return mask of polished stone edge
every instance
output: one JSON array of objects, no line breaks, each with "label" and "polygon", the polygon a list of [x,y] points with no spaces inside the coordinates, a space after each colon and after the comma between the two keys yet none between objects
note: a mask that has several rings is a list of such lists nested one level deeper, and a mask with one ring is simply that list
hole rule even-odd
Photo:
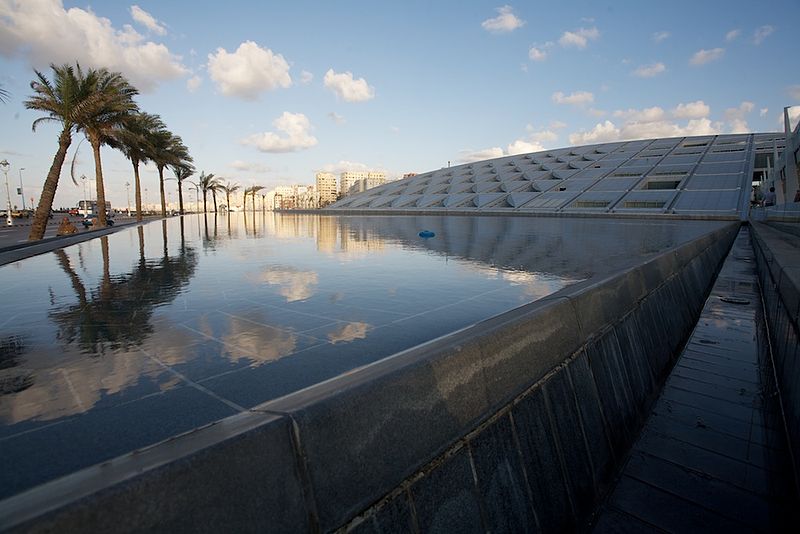
[{"label": "polished stone edge", "polygon": [[0,247],[0,266],[31,257],[47,253],[59,249],[100,237],[115,233],[121,230],[142,224],[146,224],[159,219],[138,222],[134,221],[105,228],[88,230],[73,235],[49,237],[38,241],[22,243],[4,247]]},{"label": "polished stone edge", "polygon": [[321,209],[309,209],[273,210],[278,213],[295,214],[299,213],[335,216],[467,216],[494,216],[569,218],[624,219],[691,220],[737,221],[741,219],[738,211],[718,214],[688,214],[648,213],[645,217],[640,213],[596,213],[529,211],[511,208],[503,210],[493,209],[449,209],[445,208],[427,209],[371,208],[367,209],[345,208],[323,208]]},{"label": "polished stone edge", "polygon": [[[613,449],[615,427],[598,399],[601,392],[591,370],[600,364],[585,351],[601,342],[623,348],[613,364],[619,371],[615,376],[640,411],[656,393],[657,378],[663,374],[665,346],[679,344],[692,326],[686,316],[698,314],[717,269],[736,233],[739,224],[732,223],[625,270],[568,287],[544,299],[522,307],[219,422],[35,488],[0,503],[0,527],[27,530],[101,529],[113,523],[116,531],[138,530],[143,523],[159,529],[182,524],[205,502],[212,514],[192,530],[216,530],[227,524],[266,526],[273,531],[339,528],[404,483],[411,499],[451,499],[450,491],[467,491],[458,498],[484,520],[503,517],[486,513],[491,487],[455,488],[421,484],[412,492],[408,480],[426,476],[431,462],[466,443],[504,417],[536,423],[545,412],[548,437],[528,432],[517,423],[497,431],[512,455],[542,439],[549,441],[561,476],[554,484],[564,486],[571,522],[582,522],[621,454]],[[467,448],[465,464],[442,480],[476,480],[477,474],[497,471]],[[517,486],[517,514],[532,499],[535,474],[528,472],[508,484],[527,484],[523,491]],[[690,312],[661,315],[660,307],[681,305],[688,296]],[[665,328],[675,330],[664,340],[653,333]],[[528,408],[533,399],[541,399],[546,410]],[[578,430],[562,425],[567,419],[580,422]],[[601,352],[601,361],[612,357],[613,350]],[[595,451],[588,444],[607,444]],[[519,461],[536,463],[529,455]]]},{"label": "polished stone edge", "polygon": [[800,255],[799,239],[796,233],[787,232],[783,225],[776,227],[770,224],[751,222],[752,238],[765,312],[768,320],[770,341],[784,421],[790,445],[789,450],[794,468],[796,481],[800,481]]}]

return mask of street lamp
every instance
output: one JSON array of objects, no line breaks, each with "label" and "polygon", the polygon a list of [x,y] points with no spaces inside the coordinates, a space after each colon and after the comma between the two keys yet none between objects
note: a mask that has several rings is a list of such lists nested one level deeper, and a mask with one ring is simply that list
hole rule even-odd
[{"label": "street lamp", "polygon": [[10,165],[8,161],[4,159],[5,160],[0,161],[0,167],[3,171],[5,175],[5,182],[7,193],[7,201],[6,222],[7,226],[12,226],[13,224],[11,213],[10,191],[8,181],[8,172]]},{"label": "street lamp", "polygon": [[22,175],[22,171],[26,169],[24,168],[20,168],[19,171],[20,183],[19,194],[21,195],[22,199],[22,206],[23,210],[26,210],[25,200],[23,188]]},{"label": "street lamp", "polygon": [[125,182],[127,197],[127,212],[129,218],[131,216],[130,205],[130,182]]},{"label": "street lamp", "polygon": [[145,188],[145,209],[144,211],[149,214],[148,192],[148,188]]},{"label": "street lamp", "polygon": [[88,216],[88,205],[86,189],[87,178],[85,174],[81,174],[81,180],[83,183],[83,191],[84,193],[83,198],[84,216]]}]

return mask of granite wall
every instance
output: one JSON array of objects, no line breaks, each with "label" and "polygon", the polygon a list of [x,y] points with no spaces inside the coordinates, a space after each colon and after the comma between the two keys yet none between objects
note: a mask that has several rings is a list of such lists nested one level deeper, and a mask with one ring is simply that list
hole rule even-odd
[{"label": "granite wall", "polygon": [[770,223],[753,223],[753,245],[758,265],[758,272],[768,324],[775,369],[788,436],[795,461],[796,479],[800,480],[800,402],[800,252],[797,245],[800,235],[800,224]]}]

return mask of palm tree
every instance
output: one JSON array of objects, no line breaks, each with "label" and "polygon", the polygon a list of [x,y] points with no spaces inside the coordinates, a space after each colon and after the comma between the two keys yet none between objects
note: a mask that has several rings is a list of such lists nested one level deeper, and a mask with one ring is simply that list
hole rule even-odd
[{"label": "palm tree", "polygon": [[1,87],[0,88],[0,102],[6,103],[4,102],[6,102],[10,95],[6,90]]},{"label": "palm tree", "polygon": [[61,132],[58,139],[58,148],[44,183],[29,235],[29,240],[38,240],[43,238],[57,187],[60,174],[73,134],[84,120],[103,108],[106,96],[95,91],[99,80],[110,75],[105,69],[83,71],[78,64],[75,68],[66,64],[59,66],[51,64],[53,81],[48,80],[45,74],[35,70],[36,78],[30,85],[34,95],[24,102],[25,108],[45,112],[46,116],[36,119],[31,126],[34,131],[39,124],[45,121],[53,121],[61,124]]},{"label": "palm tree", "polygon": [[178,166],[193,162],[189,155],[188,149],[183,143],[181,138],[163,128],[151,133],[149,137],[150,143],[150,148],[149,157],[155,163],[159,173],[159,183],[160,189],[162,217],[166,217],[166,199],[164,187],[164,180],[163,171],[166,166]]},{"label": "palm tree", "polygon": [[[198,185],[203,193],[204,207],[204,213],[208,212],[207,211],[207,193],[210,191],[214,192],[217,187],[218,187],[219,183],[217,179],[212,172],[206,175],[203,170],[198,180]],[[216,201],[215,203],[215,210],[216,208]]]},{"label": "palm tree", "polygon": [[185,162],[182,164],[172,166],[173,173],[177,182],[178,188],[179,208],[179,212],[182,216],[184,213],[182,191],[182,182],[194,174],[195,170],[194,166],[191,163]]},{"label": "palm tree", "polygon": [[92,147],[94,157],[97,194],[98,225],[105,228],[106,222],[105,196],[100,151],[101,145],[109,142],[113,143],[114,131],[120,129],[123,122],[129,118],[131,114],[138,111],[138,107],[132,98],[138,94],[138,90],[130,84],[126,78],[119,73],[112,73],[102,70],[91,90],[101,98],[101,105],[97,106],[95,112],[81,116],[77,123],[78,129],[85,133]]},{"label": "palm tree", "polygon": [[113,132],[113,138],[107,143],[121,151],[130,160],[134,170],[135,184],[135,198],[137,221],[142,221],[142,204],[141,185],[139,171],[139,163],[145,164],[150,160],[148,155],[152,150],[149,143],[150,137],[155,131],[166,128],[159,116],[141,112],[131,114],[125,121],[120,128]]},{"label": "palm tree", "polygon": [[255,213],[256,209],[255,204],[256,193],[257,193],[265,188],[262,186],[252,186],[250,189],[250,193],[252,197],[253,212]]},{"label": "palm tree", "polygon": [[230,207],[231,209],[230,200],[230,194],[234,193],[240,189],[240,186],[237,184],[232,184],[229,182],[226,184],[220,186],[220,189],[225,192],[226,196],[226,202],[228,213],[230,213]]}]

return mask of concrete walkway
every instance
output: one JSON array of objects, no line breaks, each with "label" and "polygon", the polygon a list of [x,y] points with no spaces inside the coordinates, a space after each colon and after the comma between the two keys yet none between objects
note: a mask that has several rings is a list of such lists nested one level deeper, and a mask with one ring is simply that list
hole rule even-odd
[{"label": "concrete walkway", "polygon": [[616,486],[596,518],[594,532],[631,532],[654,531],[681,532],[783,532],[797,527],[797,495],[775,390],[749,228],[743,226],[732,248],[692,334],[625,465]]}]

